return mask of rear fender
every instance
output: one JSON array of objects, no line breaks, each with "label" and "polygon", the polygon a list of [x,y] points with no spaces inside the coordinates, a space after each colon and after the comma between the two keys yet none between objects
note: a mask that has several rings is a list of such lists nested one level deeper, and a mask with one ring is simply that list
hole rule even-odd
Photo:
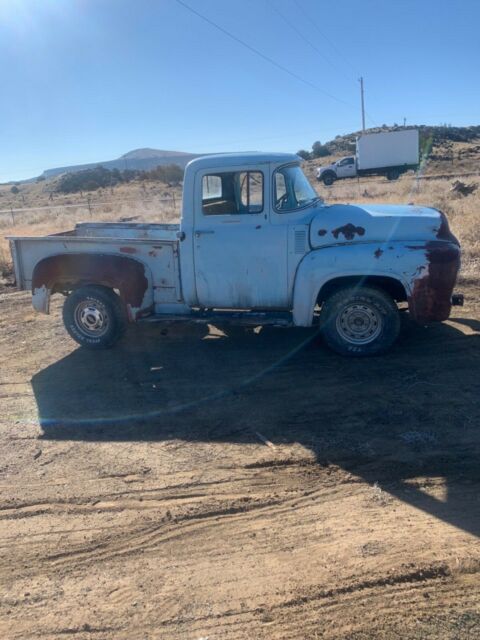
[{"label": "rear fender", "polygon": [[128,319],[132,322],[142,316],[149,314],[153,308],[153,289],[150,269],[140,261],[129,257],[106,254],[60,254],[48,257],[38,262],[34,269],[32,277],[32,299],[34,308],[38,311],[44,313],[49,313],[50,295],[55,292],[65,292],[86,285],[99,285],[118,290],[120,297],[126,308]]}]

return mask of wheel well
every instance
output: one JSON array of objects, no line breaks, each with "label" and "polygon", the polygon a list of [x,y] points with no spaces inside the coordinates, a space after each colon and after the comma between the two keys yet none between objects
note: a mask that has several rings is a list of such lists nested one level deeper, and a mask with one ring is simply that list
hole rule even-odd
[{"label": "wheel well", "polygon": [[74,291],[84,287],[94,287],[105,291],[110,293],[114,293],[119,297],[119,290],[112,287],[106,284],[102,284],[94,281],[88,281],[76,280],[78,281],[66,282],[61,282],[54,285],[52,292],[68,295]]},{"label": "wheel well", "polygon": [[394,278],[383,276],[347,276],[333,279],[324,284],[320,290],[317,299],[317,303],[320,304],[324,301],[340,288],[355,286],[374,286],[381,289],[391,296],[397,302],[402,302],[407,300],[407,295],[404,287],[402,283]]}]

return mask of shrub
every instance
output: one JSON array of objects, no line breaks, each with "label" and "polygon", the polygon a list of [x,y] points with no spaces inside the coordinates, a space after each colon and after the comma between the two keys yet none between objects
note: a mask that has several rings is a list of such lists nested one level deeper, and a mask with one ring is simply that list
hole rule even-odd
[{"label": "shrub", "polygon": [[160,165],[149,171],[147,171],[142,174],[142,178],[168,183],[173,183],[182,181],[184,172],[182,168],[175,164],[169,164],[165,165]]},{"label": "shrub", "polygon": [[298,151],[297,150],[297,155],[304,159],[305,160],[310,160],[311,158],[311,153],[307,151],[302,149]]},{"label": "shrub", "polygon": [[102,166],[62,175],[55,190],[62,193],[70,193],[86,191],[93,191],[102,188],[113,187],[119,183],[123,183],[141,179],[155,180],[166,183],[171,183],[180,182],[183,178],[183,169],[175,164],[168,164],[159,166],[149,171],[141,171],[128,169],[124,171],[120,171],[117,169],[109,170]]},{"label": "shrub", "polygon": [[320,141],[317,141],[313,143],[311,157],[315,158],[324,157],[330,155],[331,155],[331,153],[329,149],[326,145],[322,145]]},{"label": "shrub", "polygon": [[106,187],[117,183],[118,179],[112,172],[102,166],[99,166],[92,169],[88,169],[72,173],[68,173],[61,176],[56,188],[56,192],[67,193],[72,193],[80,191],[93,191],[101,187]]}]

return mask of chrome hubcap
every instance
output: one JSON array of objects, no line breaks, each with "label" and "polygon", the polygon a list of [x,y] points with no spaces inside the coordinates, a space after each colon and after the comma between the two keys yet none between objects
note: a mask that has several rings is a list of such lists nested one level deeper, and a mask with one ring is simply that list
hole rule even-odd
[{"label": "chrome hubcap", "polygon": [[382,317],[379,311],[375,307],[362,303],[353,303],[346,306],[337,317],[336,326],[338,332],[342,338],[348,342],[359,345],[370,343],[378,337],[382,329]]},{"label": "chrome hubcap", "polygon": [[88,300],[80,303],[75,310],[75,317],[76,323],[80,330],[87,335],[97,337],[101,336],[107,331],[108,325],[108,315],[104,305],[98,301]]}]

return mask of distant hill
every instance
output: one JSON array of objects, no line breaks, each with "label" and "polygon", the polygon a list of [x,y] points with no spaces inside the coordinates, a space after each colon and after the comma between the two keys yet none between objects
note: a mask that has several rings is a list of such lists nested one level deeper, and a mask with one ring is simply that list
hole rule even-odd
[{"label": "distant hill", "polygon": [[65,173],[71,173],[88,169],[94,168],[100,165],[108,169],[131,170],[147,170],[159,166],[174,163],[184,168],[189,161],[201,155],[184,152],[144,148],[130,151],[117,159],[86,164],[52,168],[44,171],[41,177],[50,178]]}]

